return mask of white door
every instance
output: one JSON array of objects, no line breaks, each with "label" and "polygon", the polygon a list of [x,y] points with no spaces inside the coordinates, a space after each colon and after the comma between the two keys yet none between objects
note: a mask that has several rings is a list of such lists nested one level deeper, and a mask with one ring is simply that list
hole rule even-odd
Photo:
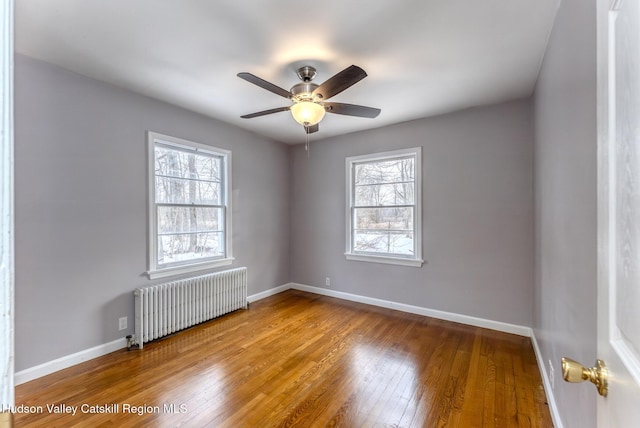
[{"label": "white door", "polygon": [[608,374],[608,395],[598,398],[598,427],[624,428],[640,426],[640,0],[597,0],[598,32],[598,265],[598,357],[606,363]]}]

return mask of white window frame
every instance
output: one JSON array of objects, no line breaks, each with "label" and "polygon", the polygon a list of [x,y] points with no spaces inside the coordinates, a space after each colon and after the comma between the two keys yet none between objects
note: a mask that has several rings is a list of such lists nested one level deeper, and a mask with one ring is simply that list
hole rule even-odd
[{"label": "white window frame", "polygon": [[[148,219],[149,230],[148,255],[149,268],[147,272],[148,277],[152,279],[183,274],[229,265],[233,262],[234,258],[232,254],[232,223],[231,182],[232,172],[231,151],[178,138],[149,131],[148,136]],[[222,203],[225,207],[225,224],[224,237],[225,253],[224,257],[211,260],[186,262],[177,265],[164,267],[157,264],[157,216],[155,170],[155,151],[156,141],[165,145],[174,146],[179,149],[205,153],[221,157],[224,163],[223,182],[223,198]]]},{"label": "white window frame", "polygon": [[[422,170],[421,157],[421,147],[403,149],[378,153],[347,157],[346,162],[346,250],[345,255],[347,260],[381,263],[415,267],[421,267],[424,262],[422,258],[422,183],[421,174]],[[372,254],[353,251],[354,201],[354,166],[359,163],[382,161],[408,156],[413,156],[415,160],[414,169],[414,202],[413,206],[414,212],[414,243],[415,247],[413,256],[405,257],[401,256]]]}]

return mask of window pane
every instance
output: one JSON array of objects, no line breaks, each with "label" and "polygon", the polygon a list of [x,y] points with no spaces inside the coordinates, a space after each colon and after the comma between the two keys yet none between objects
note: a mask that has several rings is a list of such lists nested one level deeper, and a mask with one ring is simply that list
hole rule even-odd
[{"label": "window pane", "polygon": [[414,243],[412,231],[405,232],[395,231],[371,230],[354,230],[354,251],[359,252],[369,252],[385,254],[393,254],[410,256],[414,254]]},{"label": "window pane", "polygon": [[221,205],[221,184],[217,182],[203,181],[198,181],[190,179],[175,178],[160,176],[156,176],[156,203],[197,204]]},{"label": "window pane", "polygon": [[414,255],[413,208],[385,208],[354,209],[354,251],[383,253],[387,254]]},{"label": "window pane", "polygon": [[414,156],[410,157],[356,164],[355,169],[355,185],[370,184],[377,184],[414,181]]},{"label": "window pane", "polygon": [[221,231],[224,225],[223,208],[190,207],[160,206],[157,209],[157,216],[158,234],[173,234],[199,232],[204,232]]},{"label": "window pane", "polygon": [[165,176],[183,178],[188,178],[207,181],[220,181],[221,173],[222,160],[219,156],[211,155],[205,153],[187,152],[163,146],[155,145],[155,174]]},{"label": "window pane", "polygon": [[380,184],[358,185],[355,188],[355,200],[354,205],[359,206],[401,205],[411,205],[414,201],[414,182],[407,183]]},{"label": "window pane", "polygon": [[413,208],[399,208],[386,207],[382,208],[354,208],[354,219],[355,229],[370,229],[385,230],[406,231],[413,232]]},{"label": "window pane", "polygon": [[211,232],[209,233],[179,234],[158,236],[158,244],[157,265],[163,265],[177,263],[188,261],[197,261],[198,259],[224,257],[224,238],[222,232]]}]

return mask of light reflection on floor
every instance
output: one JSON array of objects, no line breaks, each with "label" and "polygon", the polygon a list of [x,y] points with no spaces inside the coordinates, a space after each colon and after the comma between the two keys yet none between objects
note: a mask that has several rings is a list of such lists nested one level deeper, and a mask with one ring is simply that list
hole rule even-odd
[{"label": "light reflection on floor", "polygon": [[381,425],[394,425],[401,421],[405,413],[413,416],[423,393],[421,385],[418,381],[419,377],[418,365],[415,356],[409,352],[401,350],[394,344],[383,352],[366,344],[357,344],[351,354],[350,368],[353,388],[353,396],[358,397],[358,401],[353,404],[352,414],[356,423],[364,426]]}]

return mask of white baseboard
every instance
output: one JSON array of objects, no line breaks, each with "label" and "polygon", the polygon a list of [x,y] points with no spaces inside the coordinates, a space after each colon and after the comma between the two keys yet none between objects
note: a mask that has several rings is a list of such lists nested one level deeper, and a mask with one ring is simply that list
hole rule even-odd
[{"label": "white baseboard", "polygon": [[262,292],[247,296],[247,300],[251,303],[265,298],[282,292],[287,290],[291,288],[290,284],[284,284],[286,285],[279,286]]},{"label": "white baseboard", "polygon": [[91,359],[99,357],[126,347],[128,343],[124,337],[111,342],[104,344],[53,360],[15,373],[14,378],[15,384],[18,385],[75,365]]},{"label": "white baseboard", "polygon": [[435,318],[504,332],[527,337],[531,337],[532,331],[529,327],[458,314],[405,304],[332,290],[295,283],[290,283],[289,288],[342,299],[401,311]]},{"label": "white baseboard", "polygon": [[549,406],[552,419],[555,428],[563,428],[563,426],[553,392],[546,365],[536,339],[535,334],[532,329],[531,340],[533,345],[534,351],[543,382],[545,392]]}]

